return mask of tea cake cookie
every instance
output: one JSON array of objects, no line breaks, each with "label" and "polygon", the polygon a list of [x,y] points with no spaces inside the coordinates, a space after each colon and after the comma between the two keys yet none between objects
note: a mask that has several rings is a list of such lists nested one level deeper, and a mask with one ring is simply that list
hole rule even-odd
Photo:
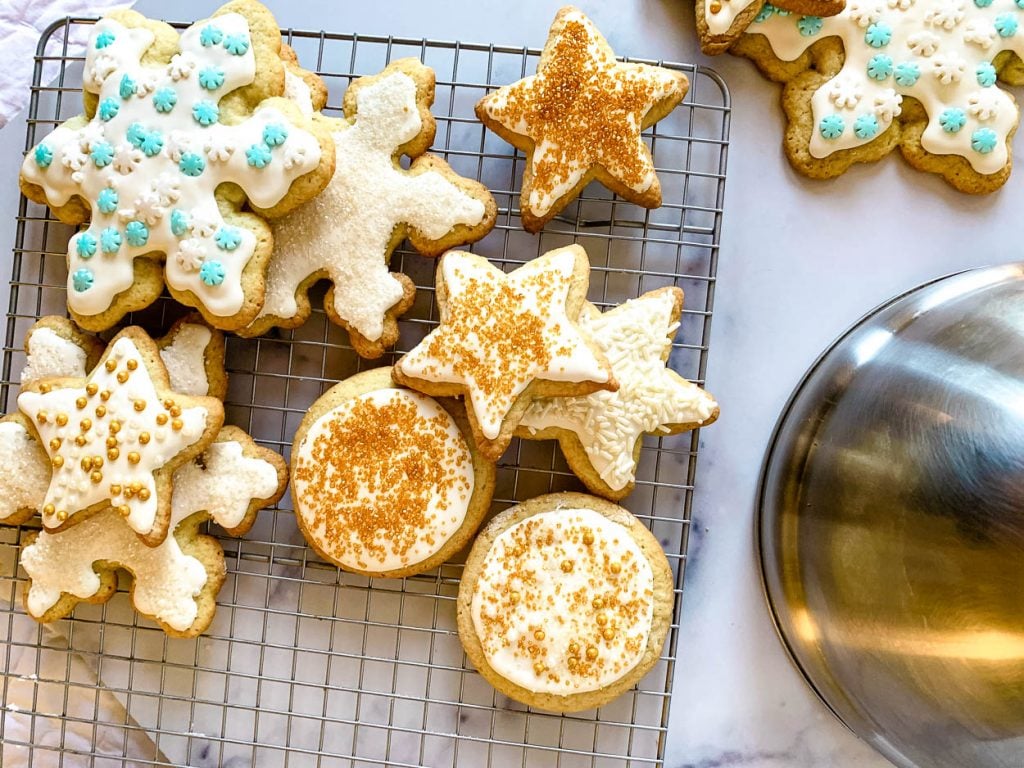
[{"label": "tea cake cookie", "polygon": [[292,493],[297,521],[307,541],[318,554],[344,569],[366,575],[398,578],[426,571],[450,559],[474,535],[488,509],[493,492],[496,468],[474,449],[462,408],[452,400],[440,400],[394,385],[389,367],[359,373],[333,387],[312,405],[295,435],[292,468]]},{"label": "tea cake cookie", "polygon": [[[494,227],[496,212],[495,200],[481,183],[458,176],[442,159],[424,154],[434,140],[435,122],[429,110],[434,98],[434,71],[414,59],[402,59],[390,64],[379,74],[355,80],[344,95],[345,120],[317,116],[318,123],[330,127],[337,150],[337,168],[328,187],[318,197],[272,224],[275,245],[269,268],[265,305],[245,335],[259,335],[274,326],[297,327],[311,314],[307,291],[321,277],[333,283],[324,303],[330,319],[348,329],[354,348],[364,357],[377,358],[399,338],[396,318],[410,308],[415,288],[407,276],[387,271],[392,252],[407,237],[418,252],[433,257],[452,247],[477,241]],[[414,158],[407,170],[401,166],[402,155]],[[314,105],[307,98],[301,108],[311,110]]]},{"label": "tea cake cookie", "polygon": [[[713,55],[725,52],[744,32],[751,22],[760,15],[767,4],[764,0],[695,0],[698,37],[704,54]],[[840,12],[845,7],[845,0],[780,0],[770,6],[782,14],[792,12],[810,17],[804,24],[811,26],[817,23],[817,17],[831,16]]]},{"label": "tea cake cookie", "polygon": [[530,402],[536,397],[582,395],[601,389],[614,390],[617,385],[603,354],[575,323],[585,298],[589,281],[589,263],[585,250],[577,244],[553,250],[506,274],[478,255],[452,250],[440,258],[435,289],[440,312],[440,324],[394,366],[395,381],[433,396],[464,396],[476,446],[483,455],[495,462],[504,451]]},{"label": "tea cake cookie", "polygon": [[[334,169],[334,153],[330,135],[283,97],[284,77],[279,29],[271,13],[254,0],[236,0],[220,8],[211,18],[196,22],[179,36],[170,26],[126,9],[112,12],[95,25],[88,42],[83,79],[85,113],[62,124],[29,151],[21,167],[21,187],[27,198],[49,205],[62,222],[87,225],[70,239],[68,251],[68,307],[77,323],[90,331],[110,328],[128,312],[148,306],[166,285],[178,301],[197,308],[210,324],[229,330],[246,326],[263,303],[265,273],[272,243],[264,218],[278,216],[311,198],[326,185]],[[253,212],[240,212],[247,200]]]},{"label": "tea cake cookie", "polygon": [[836,16],[808,22],[805,17],[780,14],[767,5],[732,51],[752,59],[770,79],[784,82],[783,103],[788,122],[785,144],[788,159],[798,171],[813,178],[834,178],[855,163],[876,161],[897,147],[914,168],[939,175],[960,191],[987,194],[1003,185],[1011,172],[1011,141],[1020,117],[1014,98],[997,84],[999,79],[1014,85],[1024,81],[1011,63],[1024,53],[1024,10],[1012,0],[913,2],[857,0]]},{"label": "tea cake cookie", "polygon": [[536,498],[501,512],[481,531],[466,562],[457,599],[457,619],[460,639],[469,659],[484,678],[500,692],[527,705],[557,712],[573,712],[602,706],[635,685],[656,664],[665,643],[673,608],[673,576],[666,558],[655,537],[629,512],[603,499],[579,493],[556,493]]},{"label": "tea cake cookie", "polygon": [[140,328],[132,327],[118,333],[88,377],[50,378],[28,382],[18,397],[18,404],[51,462],[52,474],[41,510],[44,528],[61,530],[112,504],[149,547],[159,543],[167,536],[170,510],[171,476],[175,468],[201,452],[214,439],[223,422],[223,404],[215,398],[183,395],[170,389],[167,372],[154,342]]},{"label": "tea cake cookie", "polygon": [[713,396],[667,367],[683,304],[683,291],[676,287],[667,287],[647,293],[602,313],[588,302],[580,313],[579,325],[607,357],[619,387],[615,392],[599,391],[581,396],[534,399],[525,413],[516,434],[527,439],[558,439],[568,463],[591,492],[617,501],[632,492],[644,434],[670,435],[710,424],[720,413]]},{"label": "tea cake cookie", "polygon": [[527,155],[520,201],[520,216],[525,230],[537,232],[572,201],[592,179],[596,179],[623,198],[648,208],[661,206],[661,189],[649,149],[641,138],[641,131],[668,115],[687,93],[688,81],[684,74],[656,66],[617,62],[613,51],[591,20],[578,9],[568,5],[557,13],[538,64],[537,73],[485,96],[476,106],[477,117],[491,130]]}]

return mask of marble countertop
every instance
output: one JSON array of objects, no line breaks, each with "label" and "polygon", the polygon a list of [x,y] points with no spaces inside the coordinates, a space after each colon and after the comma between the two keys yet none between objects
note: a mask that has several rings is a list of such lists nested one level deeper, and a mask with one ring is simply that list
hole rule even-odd
[{"label": "marble countertop", "polygon": [[[1024,184],[1015,176],[1000,193],[976,199],[957,193],[937,178],[916,172],[895,155],[874,166],[856,168],[833,182],[814,182],[795,175],[782,154],[783,119],[778,86],[765,81],[749,62],[725,56],[710,61],[698,53],[691,0],[579,0],[620,54],[710,64],[726,78],[733,97],[732,140],[707,386],[722,403],[722,418],[703,433],[667,757],[671,768],[716,768],[723,766],[790,768],[817,766],[872,768],[890,765],[844,729],[814,697],[787,659],[770,623],[757,574],[753,540],[755,488],[762,455],[779,411],[804,370],[833,338],[876,304],[929,278],[966,268],[1017,259],[1010,230],[1024,203]],[[540,46],[559,0],[522,0],[512,3],[448,0],[442,3],[401,0],[351,4],[340,18],[332,0],[269,1],[283,27],[320,28],[328,17],[337,30]],[[11,121],[0,143],[0,175],[12,181],[0,188],[0,275],[7,276],[18,198],[14,180],[23,148],[24,118]],[[179,18],[199,17],[216,4],[207,0],[179,0],[172,13]],[[155,0],[143,0],[136,5],[144,14],[165,15],[167,8]]]}]

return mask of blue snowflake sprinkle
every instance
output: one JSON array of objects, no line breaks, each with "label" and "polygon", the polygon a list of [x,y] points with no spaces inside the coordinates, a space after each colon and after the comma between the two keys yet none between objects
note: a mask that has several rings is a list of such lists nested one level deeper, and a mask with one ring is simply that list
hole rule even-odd
[{"label": "blue snowflake sprinkle", "polygon": [[285,142],[288,136],[287,128],[279,123],[270,123],[265,126],[263,130],[263,140],[268,146],[273,147],[279,146]]},{"label": "blue snowflake sprinkle", "polygon": [[113,32],[107,30],[103,30],[95,37],[95,49],[101,49],[106,48],[114,42],[116,38]]},{"label": "blue snowflake sprinkle", "polygon": [[233,227],[223,227],[218,229],[215,235],[215,242],[220,249],[228,251],[233,251],[240,245],[242,238],[241,234],[237,228]]},{"label": "blue snowflake sprinkle", "polygon": [[200,31],[200,41],[202,46],[207,47],[218,44],[223,40],[223,32],[216,26],[208,24]]},{"label": "blue snowflake sprinkle", "polygon": [[95,255],[97,248],[97,240],[95,236],[88,232],[84,232],[79,235],[76,244],[76,250],[79,256],[84,259],[88,259]]},{"label": "blue snowflake sprinkle", "polygon": [[997,73],[991,62],[982,62],[977,66],[976,71],[977,82],[983,87],[990,87],[995,84],[997,77]]},{"label": "blue snowflake sprinkle", "polygon": [[981,154],[987,154],[991,152],[995,149],[998,139],[997,135],[991,128],[979,128],[972,134],[971,145],[972,149]]},{"label": "blue snowflake sprinkle", "polygon": [[102,230],[100,239],[102,251],[107,254],[113,254],[118,251],[122,243],[122,237],[119,231],[113,227],[109,227]]},{"label": "blue snowflake sprinkle", "polygon": [[177,102],[177,94],[172,88],[166,87],[157,90],[153,96],[153,100],[154,106],[158,112],[165,113],[170,112]]},{"label": "blue snowflake sprinkle", "polygon": [[920,70],[917,64],[913,62],[903,62],[895,66],[894,76],[896,83],[903,87],[910,87],[915,85],[920,76]]},{"label": "blue snowflake sprinkle", "polygon": [[118,114],[120,107],[119,103],[113,98],[107,97],[102,100],[99,105],[98,112],[101,120],[108,121],[112,119]]},{"label": "blue snowflake sprinkle", "polygon": [[786,17],[790,15],[790,11],[788,10],[777,7],[776,6],[774,10],[777,16]]},{"label": "blue snowflake sprinkle", "polygon": [[144,246],[148,242],[149,236],[149,231],[145,224],[140,221],[134,220],[127,223],[125,230],[125,235],[129,244],[136,247]]},{"label": "blue snowflake sprinkle", "polygon": [[776,9],[771,4],[765,3],[755,18],[755,23],[762,23],[768,20],[772,16]]},{"label": "blue snowflake sprinkle", "polygon": [[1004,13],[997,16],[994,21],[994,25],[999,35],[1005,38],[1014,36],[1018,29],[1018,20],[1014,14]]},{"label": "blue snowflake sprinkle", "polygon": [[888,25],[883,22],[878,22],[870,25],[865,33],[865,42],[870,46],[874,48],[880,48],[888,45],[892,38],[892,30]]},{"label": "blue snowflake sprinkle", "polygon": [[45,143],[41,143],[35,148],[34,155],[35,164],[42,168],[46,168],[52,163],[53,157],[53,151]]},{"label": "blue snowflake sprinkle", "polygon": [[205,168],[205,161],[201,155],[191,152],[187,152],[182,154],[179,164],[179,168],[184,175],[191,177],[196,177],[202,174]]},{"label": "blue snowflake sprinkle", "polygon": [[100,211],[105,214],[111,214],[115,212],[117,208],[119,200],[117,192],[113,188],[107,187],[99,192],[97,200],[97,205]]},{"label": "blue snowflake sprinkle", "polygon": [[100,142],[92,146],[90,156],[97,168],[104,168],[112,162],[114,155],[114,149],[112,145],[106,142]]},{"label": "blue snowflake sprinkle", "polygon": [[221,262],[216,260],[210,260],[203,263],[200,269],[200,278],[205,285],[213,287],[220,285],[224,281],[226,274],[225,270]]},{"label": "blue snowflake sprinkle", "polygon": [[126,132],[126,138],[131,145],[137,148],[141,148],[143,142],[147,135],[145,128],[139,122],[133,122],[128,128]]},{"label": "blue snowflake sprinkle", "polygon": [[200,125],[207,126],[211,125],[217,122],[219,118],[219,110],[217,106],[213,101],[203,100],[194,104],[192,111],[193,117]]},{"label": "blue snowflake sprinkle", "polygon": [[857,137],[861,139],[872,139],[878,132],[879,128],[879,124],[876,116],[870,113],[866,113],[857,117],[854,123],[854,132]]},{"label": "blue snowflake sprinkle", "polygon": [[260,169],[264,168],[270,163],[272,158],[271,153],[266,145],[258,144],[253,144],[246,151],[246,157],[249,166]]},{"label": "blue snowflake sprinkle", "polygon": [[963,109],[957,108],[948,108],[941,113],[939,117],[940,124],[944,131],[948,133],[957,133],[963,128],[966,122],[966,115]]},{"label": "blue snowflake sprinkle", "polygon": [[984,8],[988,7],[992,4],[993,0],[974,0],[975,5],[980,8]]},{"label": "blue snowflake sprinkle", "polygon": [[73,289],[77,292],[83,292],[89,289],[94,284],[94,276],[91,270],[87,268],[80,268],[73,273],[72,278]]},{"label": "blue snowflake sprinkle", "polygon": [[797,23],[798,28],[801,35],[807,37],[813,36],[819,33],[823,26],[823,20],[821,17],[808,15],[800,18]]},{"label": "blue snowflake sprinkle", "polygon": [[243,35],[227,35],[224,40],[224,48],[234,55],[243,55],[249,50],[249,40]]},{"label": "blue snowflake sprinkle", "polygon": [[1019,8],[1024,9],[1024,0],[1016,0],[1016,4]]},{"label": "blue snowflake sprinkle", "polygon": [[833,114],[823,117],[819,124],[819,130],[823,138],[831,140],[839,137],[843,132],[845,125],[843,118],[837,114]]},{"label": "blue snowflake sprinkle", "polygon": [[119,93],[122,99],[126,100],[136,93],[136,85],[134,80],[127,74],[124,74],[120,82]]},{"label": "blue snowflake sprinkle", "polygon": [[189,219],[187,214],[183,211],[179,209],[173,209],[170,217],[171,233],[177,237],[183,237],[189,230]]},{"label": "blue snowflake sprinkle", "polygon": [[146,134],[141,143],[141,148],[146,156],[151,157],[160,153],[164,145],[164,140],[158,131],[154,131]]},{"label": "blue snowflake sprinkle", "polygon": [[867,74],[873,79],[879,81],[885,81],[893,72],[894,66],[892,58],[884,54],[875,54],[869,61],[867,65]]},{"label": "blue snowflake sprinkle", "polygon": [[202,88],[209,90],[215,90],[223,85],[225,78],[224,70],[218,67],[210,67],[200,70],[198,76],[198,80]]}]

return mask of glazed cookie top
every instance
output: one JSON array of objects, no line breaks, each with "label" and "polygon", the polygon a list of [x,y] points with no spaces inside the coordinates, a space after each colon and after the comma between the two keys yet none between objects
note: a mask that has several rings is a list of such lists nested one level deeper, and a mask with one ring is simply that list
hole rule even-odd
[{"label": "glazed cookie top", "polygon": [[147,535],[153,530],[159,506],[154,473],[205,436],[208,420],[222,417],[200,404],[183,407],[172,398],[161,399],[142,354],[131,336],[121,335],[113,341],[103,364],[97,366],[81,385],[59,380],[57,386],[43,382],[19,395],[18,406],[37,430],[52,465],[52,475],[42,509],[45,528],[59,527],[73,514],[109,500],[138,534]]},{"label": "glazed cookie top", "polygon": [[565,508],[530,516],[502,532],[489,549],[473,593],[471,607],[474,626],[489,665],[503,677],[532,692],[562,695],[598,690],[623,677],[640,662],[646,650],[654,613],[654,576],[648,560],[627,529],[593,510]]},{"label": "glazed cookie top", "polygon": [[812,157],[823,158],[838,150],[861,146],[878,137],[901,113],[903,95],[919,99],[929,118],[920,142],[924,149],[936,155],[962,155],[976,172],[990,175],[1005,167],[1010,157],[1006,138],[1018,123],[1018,110],[1013,98],[996,86],[997,70],[993,60],[1004,50],[1024,56],[1024,6],[1014,0],[887,0],[851,0],[842,13],[825,19],[782,13],[767,4],[747,31],[765,36],[777,57],[792,61],[817,40],[835,36],[842,39],[846,57],[841,71],[815,91],[811,100],[814,127],[809,146]]},{"label": "glazed cookie top", "polygon": [[220,99],[237,89],[255,82],[257,65],[247,20],[240,14],[228,13],[192,25],[181,35],[179,52],[167,63],[141,63],[156,36],[147,28],[129,28],[109,18],[98,22],[89,38],[83,86],[99,100],[91,121],[61,125],[29,152],[21,168],[25,180],[43,188],[51,205],[61,206],[77,195],[92,209],[89,226],[69,241],[68,307],[82,315],[97,315],[108,309],[116,296],[134,284],[133,258],[153,252],[166,253],[165,280],[176,290],[191,291],[216,316],[237,314],[245,299],[240,275],[256,249],[256,237],[251,231],[225,223],[214,194],[220,183],[236,183],[256,206],[267,208],[281,202],[296,179],[318,168],[322,154],[316,136],[291,124],[282,106],[267,102],[244,120],[230,125],[220,122]]},{"label": "glazed cookie top", "polygon": [[362,571],[391,571],[414,565],[436,553],[463,524],[474,488],[474,467],[468,444],[452,417],[434,399],[408,389],[384,388],[346,399],[315,421],[295,451],[293,481],[296,511],[319,551],[341,565]]},{"label": "glazed cookie top", "polygon": [[679,323],[676,293],[664,288],[629,301],[604,313],[589,305],[581,312],[579,323],[606,355],[619,386],[617,392],[600,391],[583,396],[535,399],[521,421],[521,426],[533,430],[555,427],[570,430],[578,435],[588,458],[603,481],[614,490],[620,490],[633,481],[636,467],[633,454],[636,441],[646,432],[666,432],[668,425],[699,424],[708,419],[718,407],[712,396],[667,368],[665,364]]},{"label": "glazed cookie top", "polygon": [[704,4],[704,18],[709,31],[713,35],[722,35],[728,32],[732,25],[742,12],[760,0],[697,0]]},{"label": "glazed cookie top", "polygon": [[640,194],[657,182],[653,162],[640,136],[645,116],[656,105],[668,98],[682,99],[686,89],[686,78],[665,69],[648,65],[617,62],[610,47],[589,18],[576,8],[566,7],[559,13],[547,42],[537,73],[486,96],[477,107],[489,118],[517,135],[528,137],[536,146],[530,157],[532,186],[527,203],[536,216],[545,216],[559,199],[570,192],[596,164],[626,187]]}]

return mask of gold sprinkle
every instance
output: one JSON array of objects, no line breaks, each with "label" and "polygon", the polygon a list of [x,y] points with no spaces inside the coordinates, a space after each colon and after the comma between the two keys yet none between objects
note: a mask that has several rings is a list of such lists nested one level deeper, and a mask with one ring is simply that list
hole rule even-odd
[{"label": "gold sprinkle", "polygon": [[107,437],[106,444],[108,448],[115,448],[118,444],[117,438],[112,435]]},{"label": "gold sprinkle", "polygon": [[539,641],[543,641],[545,638],[545,632],[541,629],[537,629],[534,633],[535,640]]},{"label": "gold sprinkle", "polygon": [[709,9],[712,14],[717,14],[721,12],[722,8],[721,2],[718,0],[712,0],[709,6]]},{"label": "gold sprinkle", "polygon": [[615,636],[615,631],[609,627],[604,629],[602,633],[602,637],[607,641],[611,641]]},{"label": "gold sprinkle", "polygon": [[87,404],[87,398],[83,396],[76,399],[76,407],[79,409],[84,409]]},{"label": "gold sprinkle", "polygon": [[110,493],[112,496],[116,496],[120,495],[122,490],[120,484],[112,484],[110,487]]},{"label": "gold sprinkle", "polygon": [[39,391],[43,394],[47,394],[52,390],[52,386],[48,384],[40,384],[39,387]]},{"label": "gold sprinkle", "polygon": [[130,487],[126,487],[123,491],[123,496],[127,499],[131,499],[135,494],[135,490]]},{"label": "gold sprinkle", "polygon": [[56,420],[57,425],[63,427],[68,423],[69,418],[67,414],[63,413],[58,413]]},{"label": "gold sprinkle", "polygon": [[105,416],[107,411],[106,406],[102,405],[97,406],[95,410],[95,414],[99,419]]},{"label": "gold sprinkle", "polygon": [[121,422],[115,420],[110,423],[109,429],[112,434],[116,434],[120,431],[121,427]]},{"label": "gold sprinkle", "polygon": [[617,562],[613,562],[610,566],[610,570],[612,574],[617,574],[621,572],[621,564]]},{"label": "gold sprinkle", "polygon": [[57,455],[52,458],[51,462],[53,467],[58,469],[62,467],[64,463],[64,459],[63,456]]},{"label": "gold sprinkle", "polygon": [[126,383],[130,375],[128,371],[124,370],[117,373],[117,381],[122,384]]},{"label": "gold sprinkle", "polygon": [[43,424],[47,423],[48,415],[46,411],[40,411],[37,415],[37,421],[39,424]]},{"label": "gold sprinkle", "polygon": [[596,616],[596,621],[597,625],[602,627],[606,625],[608,621],[608,617],[605,613],[601,613]]},{"label": "gold sprinkle", "polygon": [[132,511],[128,505],[120,505],[117,509],[120,514],[124,517],[128,517]]},{"label": "gold sprinkle", "polygon": [[138,464],[140,460],[140,453],[132,451],[127,454],[127,459],[130,464]]},{"label": "gold sprinkle", "polygon": [[156,416],[156,422],[158,425],[162,425],[166,424],[168,420],[168,415],[161,413]]},{"label": "gold sprinkle", "polygon": [[592,661],[596,659],[598,655],[598,651],[596,647],[592,646],[588,646],[586,650],[586,658]]},{"label": "gold sprinkle", "polygon": [[104,461],[102,457],[98,455],[92,457],[93,466],[97,468],[102,468]]},{"label": "gold sprinkle", "polygon": [[92,422],[89,418],[85,418],[80,421],[80,427],[83,432],[89,431],[92,426]]},{"label": "gold sprinkle", "polygon": [[133,481],[130,486],[133,491],[137,493],[141,490],[143,486],[141,482],[137,481]]},{"label": "gold sprinkle", "polygon": [[78,435],[75,439],[75,444],[80,447],[84,447],[87,442],[87,438],[83,435]]},{"label": "gold sprinkle", "polygon": [[90,476],[91,482],[94,484],[98,484],[102,482],[103,476],[101,472],[97,471],[93,471]]},{"label": "gold sprinkle", "polygon": [[176,431],[180,431],[183,427],[183,421],[178,418],[174,418],[171,423],[172,429]]},{"label": "gold sprinkle", "polygon": [[147,488],[142,488],[138,493],[139,498],[143,501],[147,501],[150,497],[150,492]]},{"label": "gold sprinkle", "polygon": [[149,432],[141,432],[139,436],[138,440],[140,444],[145,445],[150,442],[151,437]]},{"label": "gold sprinkle", "polygon": [[175,405],[175,401],[172,399],[168,398],[163,401],[163,405],[165,409],[169,409]]},{"label": "gold sprinkle", "polygon": [[109,398],[111,396],[111,392],[108,390],[104,390],[100,393],[100,397],[102,401],[106,402]]},{"label": "gold sprinkle", "polygon": [[561,563],[561,571],[568,573],[573,571],[574,565],[572,561],[567,559]]},{"label": "gold sprinkle", "polygon": [[594,544],[595,539],[593,534],[589,530],[583,534],[583,542],[586,546],[590,546]]},{"label": "gold sprinkle", "polygon": [[517,604],[521,598],[520,593],[516,590],[512,590],[509,594],[509,599],[512,604]]},{"label": "gold sprinkle", "polygon": [[578,643],[574,642],[570,642],[568,647],[569,653],[573,656],[578,656],[580,649]]},{"label": "gold sprinkle", "polygon": [[43,514],[48,517],[53,515],[55,511],[55,506],[51,503],[47,503],[43,508]]},{"label": "gold sprinkle", "polygon": [[62,523],[68,519],[68,514],[65,510],[61,510],[56,513],[57,520]]},{"label": "gold sprinkle", "polygon": [[604,605],[604,599],[599,596],[594,598],[592,604],[595,609],[601,609]]},{"label": "gold sprinkle", "polygon": [[545,664],[541,662],[536,662],[533,667],[535,674],[540,675],[544,673],[547,668]]},{"label": "gold sprinkle", "polygon": [[94,382],[89,382],[86,387],[86,391],[89,396],[95,396],[98,391],[98,385]]},{"label": "gold sprinkle", "polygon": [[62,441],[60,437],[56,437],[51,439],[49,445],[51,450],[55,451],[59,449],[62,445]]},{"label": "gold sprinkle", "polygon": [[138,365],[137,360],[133,359],[129,359],[126,363],[126,367],[131,371],[137,370]]},{"label": "gold sprinkle", "polygon": [[91,470],[92,466],[92,457],[86,457],[81,460],[80,464],[82,469],[87,472]]},{"label": "gold sprinkle", "polygon": [[112,372],[116,369],[117,365],[116,361],[112,359],[108,359],[105,364],[105,367],[108,372]]},{"label": "gold sprinkle", "polygon": [[117,447],[111,448],[107,450],[107,458],[111,461],[115,461],[119,456],[119,451]]},{"label": "gold sprinkle", "polygon": [[145,400],[139,399],[134,402],[134,407],[135,411],[140,412],[146,408],[146,404]]},{"label": "gold sprinkle", "polygon": [[180,405],[175,405],[170,408],[170,415],[173,417],[180,417],[182,412]]}]

